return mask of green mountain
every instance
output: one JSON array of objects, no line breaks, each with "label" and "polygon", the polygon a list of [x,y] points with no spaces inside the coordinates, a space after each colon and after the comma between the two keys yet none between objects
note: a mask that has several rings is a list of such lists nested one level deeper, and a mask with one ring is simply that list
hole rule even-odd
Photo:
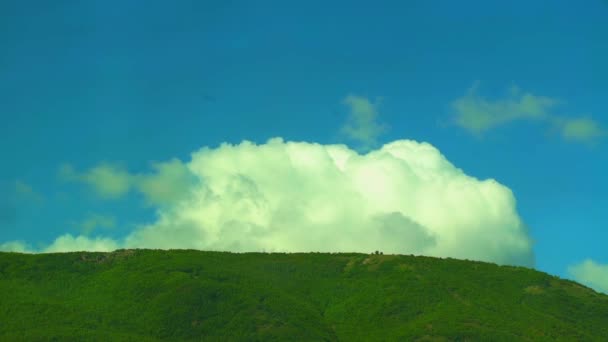
[{"label": "green mountain", "polygon": [[608,341],[608,297],[576,283],[523,267],[501,266],[489,263],[404,255],[370,255],[354,253],[244,253],[212,252],[189,250],[118,250],[111,253],[80,252],[48,254],[0,253],[0,341],[339,341],[516,341],[521,340]]}]

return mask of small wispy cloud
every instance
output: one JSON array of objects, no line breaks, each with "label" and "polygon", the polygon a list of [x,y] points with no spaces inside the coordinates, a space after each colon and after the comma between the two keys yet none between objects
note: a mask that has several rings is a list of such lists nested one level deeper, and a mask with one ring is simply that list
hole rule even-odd
[{"label": "small wispy cloud", "polygon": [[368,150],[375,147],[378,143],[377,139],[382,134],[388,130],[388,126],[378,122],[378,113],[377,108],[378,104],[370,102],[368,98],[352,95],[348,95],[342,102],[349,107],[350,111],[347,121],[342,127],[340,132],[349,139],[360,144],[360,148],[364,150]]},{"label": "small wispy cloud", "polygon": [[63,164],[59,170],[59,178],[65,181],[73,181],[85,183],[92,187],[99,196],[112,199],[121,197],[129,192],[132,182],[132,177],[122,166],[103,162],[97,166],[83,173],[76,172],[71,164]]},{"label": "small wispy cloud", "polygon": [[0,202],[0,226],[13,224],[17,218],[16,209],[12,204],[4,201]]},{"label": "small wispy cloud", "polygon": [[44,196],[34,190],[30,184],[20,180],[14,181],[14,188],[15,194],[18,199],[35,202],[36,203],[40,203],[44,201]]},{"label": "small wispy cloud", "polygon": [[0,228],[7,229],[15,224],[19,217],[18,213],[20,208],[36,205],[44,204],[45,198],[42,194],[34,190],[32,186],[24,181],[20,180],[4,182],[0,181]]},{"label": "small wispy cloud", "polygon": [[537,120],[546,118],[549,114],[549,110],[559,102],[555,99],[523,92],[516,86],[511,87],[506,98],[502,99],[489,99],[478,94],[479,83],[477,82],[467,91],[466,95],[453,101],[451,105],[456,114],[454,120],[455,124],[463,128],[476,135],[480,135],[489,130],[501,125],[518,120]]},{"label": "small wispy cloud", "polygon": [[575,280],[594,289],[594,290],[608,294],[608,264],[602,264],[590,259],[587,259],[580,263],[569,267],[568,271]]},{"label": "small wispy cloud", "polygon": [[479,82],[475,82],[463,97],[458,98],[450,104],[454,112],[453,123],[474,135],[479,136],[499,126],[516,121],[535,121],[553,127],[565,141],[581,143],[592,143],[603,137],[608,136],[608,131],[598,122],[587,116],[567,117],[556,115],[554,111],[561,101],[552,97],[540,96],[527,92],[523,92],[516,86],[512,86],[505,97],[491,99],[478,95]]},{"label": "small wispy cloud", "polygon": [[152,163],[152,168],[156,171],[148,174],[141,174],[131,178],[135,180],[135,186],[144,196],[148,204],[157,206],[170,204],[176,202],[186,194],[196,179],[188,169],[186,165],[179,160],[175,158],[165,162]]},{"label": "small wispy cloud", "polygon": [[79,182],[88,185],[99,196],[106,199],[117,199],[126,195],[132,190],[140,191],[148,205],[160,206],[176,202],[186,193],[195,179],[182,162],[175,158],[165,162],[156,162],[150,163],[153,171],[149,173],[130,173],[126,168],[116,164],[102,163],[83,172],[78,172],[69,164],[62,165],[59,169],[59,178],[65,181]]},{"label": "small wispy cloud", "polygon": [[608,130],[602,127],[600,123],[589,117],[571,118],[566,118],[556,117],[552,119],[553,123],[558,129],[561,135],[565,140],[574,142],[593,143],[599,138],[608,136]]},{"label": "small wispy cloud", "polygon": [[115,227],[116,221],[114,217],[109,215],[105,215],[90,213],[87,218],[79,222],[71,222],[71,224],[80,230],[81,234],[88,235],[100,228],[105,229],[111,229]]}]

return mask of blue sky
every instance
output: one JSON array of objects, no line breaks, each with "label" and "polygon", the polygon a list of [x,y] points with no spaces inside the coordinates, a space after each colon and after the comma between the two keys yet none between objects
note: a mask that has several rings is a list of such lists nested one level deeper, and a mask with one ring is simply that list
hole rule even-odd
[{"label": "blue sky", "polygon": [[[157,224],[179,196],[157,200],[150,189],[168,179],[172,191],[192,189],[186,165],[194,165],[193,153],[202,149],[233,154],[219,146],[224,142],[239,145],[244,139],[262,145],[272,138],[325,145],[342,144],[362,154],[380,149],[385,144],[403,139],[430,144],[463,173],[480,181],[492,178],[513,192],[518,219],[527,227],[537,270],[575,279],[604,292],[608,291],[608,228],[605,213],[608,203],[608,119],[606,100],[608,96],[608,3],[600,0],[574,4],[570,1],[512,1],[500,3],[483,1],[390,1],[375,3],[359,1],[309,1],[298,4],[281,1],[181,1],[174,3],[132,0],[87,2],[3,1],[0,5],[0,118],[0,151],[5,158],[0,173],[0,245],[41,250],[63,236],[119,241],[143,225]],[[403,214],[424,226],[433,226],[431,216],[418,218],[413,211]],[[164,173],[153,165],[173,160]],[[434,255],[461,255],[437,250]],[[397,192],[408,197],[407,185]],[[250,154],[265,159],[258,149]]]}]

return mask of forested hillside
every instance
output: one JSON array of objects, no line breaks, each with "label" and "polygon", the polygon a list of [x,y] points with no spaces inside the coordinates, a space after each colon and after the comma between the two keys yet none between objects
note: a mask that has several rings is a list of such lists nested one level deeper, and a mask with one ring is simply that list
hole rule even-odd
[{"label": "forested hillside", "polygon": [[500,341],[545,340],[608,341],[608,297],[576,283],[529,269],[462,260],[400,255],[305,253],[236,253],[187,250],[118,250],[111,253],[80,252],[49,254],[0,253],[0,341],[75,341],[87,340],[110,341],[224,341],[229,340],[256,341],[442,341],[491,339]]}]

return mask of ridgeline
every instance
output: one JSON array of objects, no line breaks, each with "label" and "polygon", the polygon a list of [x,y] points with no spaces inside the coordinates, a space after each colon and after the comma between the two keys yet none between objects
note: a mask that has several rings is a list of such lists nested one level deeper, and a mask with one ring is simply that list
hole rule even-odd
[{"label": "ridgeline", "polygon": [[108,252],[82,252],[43,254],[0,253],[0,341],[478,341],[608,341],[608,297],[576,283],[523,267],[501,266],[482,262],[403,255],[373,255],[354,253],[236,253],[187,250],[136,250]]}]

